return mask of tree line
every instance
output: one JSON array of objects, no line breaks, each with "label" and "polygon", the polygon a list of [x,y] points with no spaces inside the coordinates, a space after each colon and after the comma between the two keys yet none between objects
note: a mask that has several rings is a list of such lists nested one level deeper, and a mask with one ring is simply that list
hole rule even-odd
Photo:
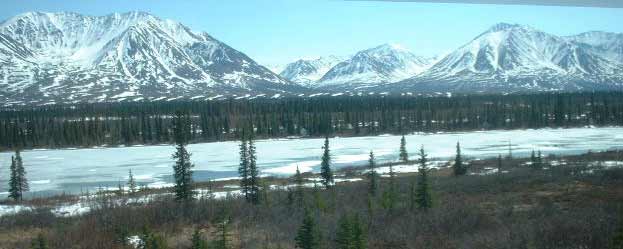
[{"label": "tree line", "polygon": [[[260,138],[295,136],[309,136],[322,137],[328,135],[352,136],[388,133],[399,134],[420,131],[424,132],[491,129],[502,129],[623,125],[623,92],[597,92],[593,93],[557,93],[436,97],[396,96],[374,97],[357,96],[271,99],[162,102],[110,103],[44,106],[38,107],[5,107],[0,110],[0,150],[35,148],[85,147],[106,145],[110,146],[125,145],[174,143],[173,118],[177,110],[183,110],[188,116],[190,128],[185,131],[189,143],[210,141],[237,140],[249,135]],[[245,126],[254,128],[243,133]]]}]

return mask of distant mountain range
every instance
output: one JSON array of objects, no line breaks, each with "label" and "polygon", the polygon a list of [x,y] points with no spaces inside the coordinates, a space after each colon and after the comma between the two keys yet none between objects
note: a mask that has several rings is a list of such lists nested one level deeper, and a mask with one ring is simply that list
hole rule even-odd
[{"label": "distant mountain range", "polygon": [[428,59],[397,45],[385,44],[358,52],[346,58],[331,56],[299,60],[281,67],[270,67],[274,72],[204,32],[195,32],[175,21],[162,19],[143,12],[133,12],[96,17],[64,12],[60,13],[28,12],[0,22],[0,99],[5,105],[18,104],[43,104],[89,102],[130,101],[246,97],[310,96],[320,93],[330,94],[368,92],[406,94],[458,92],[463,93],[493,92],[498,93],[548,91],[623,90],[623,34],[596,31],[563,37],[546,33],[527,26],[500,23],[495,25],[464,45],[443,57]]},{"label": "distant mountain range", "polygon": [[322,87],[329,88],[341,85],[349,85],[355,88],[361,87],[365,85],[396,82],[418,74],[429,68],[433,60],[429,58],[418,56],[403,48],[397,45],[384,44],[380,46],[358,52],[352,57],[344,61],[339,63],[329,70],[319,81],[317,87]]},{"label": "distant mountain range", "polygon": [[326,75],[328,71],[332,69],[336,64],[340,63],[344,59],[336,56],[328,56],[326,57],[321,57],[314,59],[301,59],[296,61],[292,63],[287,64],[283,70],[279,74],[283,77],[293,82],[309,87],[315,87],[315,82],[319,81],[322,77]]},{"label": "distant mountain range", "polygon": [[361,89],[379,84],[395,82],[406,79],[423,72],[431,66],[435,58],[428,58],[416,55],[399,45],[393,44],[384,44],[376,47],[357,52],[352,56],[346,58],[342,58],[334,56],[322,57],[318,59],[308,60],[302,59],[286,65],[284,70],[280,72],[281,76],[293,82],[301,84],[314,89]]}]

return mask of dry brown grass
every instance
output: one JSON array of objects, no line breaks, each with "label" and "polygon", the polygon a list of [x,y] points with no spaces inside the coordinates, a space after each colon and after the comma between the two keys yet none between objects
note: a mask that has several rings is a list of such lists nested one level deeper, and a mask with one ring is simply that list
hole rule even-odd
[{"label": "dry brown grass", "polygon": [[[401,201],[395,212],[388,212],[377,205],[373,215],[369,215],[366,204],[367,181],[339,183],[334,189],[337,198],[333,199],[331,191],[320,192],[326,203],[326,207],[318,212],[317,218],[328,245],[332,245],[336,220],[344,213],[357,213],[363,217],[371,227],[369,234],[369,249],[392,248],[518,248],[529,242],[533,248],[575,248],[568,245],[577,245],[583,248],[600,248],[607,242],[619,219],[616,206],[623,202],[623,179],[615,177],[603,178],[603,172],[598,172],[593,175],[575,175],[576,170],[568,169],[534,171],[520,165],[528,159],[515,159],[505,162],[504,167],[511,173],[483,176],[471,175],[453,178],[450,167],[432,171],[431,178],[436,207],[428,213],[408,210],[408,188],[415,178],[413,173],[400,175],[397,180]],[[61,219],[35,226],[18,222],[17,218],[0,218],[0,228],[10,232],[0,234],[0,244],[8,248],[29,244],[30,240],[42,230],[30,228],[40,226],[50,238],[51,243],[57,246],[76,245],[80,248],[123,248],[114,242],[117,228],[122,227],[128,228],[131,236],[137,234],[143,226],[149,226],[154,231],[166,237],[170,248],[187,248],[195,227],[201,227],[205,238],[214,239],[214,222],[221,208],[225,208],[232,220],[230,227],[233,248],[291,248],[295,231],[299,225],[301,217],[300,207],[286,205],[287,192],[274,190],[270,195],[270,205],[251,206],[238,199],[200,202],[192,206],[187,214],[181,206],[167,200],[136,207],[119,207],[106,209],[78,218]],[[596,152],[586,157],[577,156],[564,158],[567,162],[576,161],[609,160],[623,155],[619,153],[606,153],[601,157]],[[472,161],[473,171],[494,165],[496,160]],[[291,184],[290,179],[272,178],[269,184]],[[214,188],[219,189],[226,185],[237,185],[237,181],[215,183]],[[312,199],[312,189],[307,189],[308,202]],[[560,234],[566,234],[574,239],[567,241]],[[561,244],[547,244],[551,241]]]}]

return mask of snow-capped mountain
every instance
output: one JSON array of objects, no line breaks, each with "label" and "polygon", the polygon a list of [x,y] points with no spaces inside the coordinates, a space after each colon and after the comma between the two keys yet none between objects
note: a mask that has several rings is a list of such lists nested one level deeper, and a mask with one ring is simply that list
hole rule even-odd
[{"label": "snow-capped mountain", "polygon": [[19,61],[32,63],[33,57],[34,55],[32,51],[25,47],[19,42],[16,41],[10,37],[0,33],[0,65],[5,65],[12,64],[15,59]]},{"label": "snow-capped mountain", "polygon": [[267,68],[272,72],[276,74],[279,74],[286,68],[287,64],[283,63],[274,63],[270,64],[263,64],[263,66]]},{"label": "snow-capped mountain", "polygon": [[143,12],[133,12],[96,17],[67,12],[55,13],[27,12],[0,23],[0,62],[3,68],[0,72],[0,98],[5,102],[54,102],[107,101],[174,98],[178,97],[191,98],[218,94],[265,93],[299,91],[301,87],[293,84],[268,70],[240,52],[204,33],[194,32],[187,27],[175,21],[162,19]]},{"label": "snow-capped mountain", "polygon": [[280,73],[281,76],[293,82],[301,84],[307,86],[313,87],[315,82],[324,76],[332,67],[341,62],[343,58],[336,56],[327,56],[325,57],[320,57],[313,59],[300,59],[292,63],[287,64],[286,66]]},{"label": "snow-capped mountain", "polygon": [[431,63],[431,59],[415,55],[408,50],[400,46],[391,44],[384,44],[379,46],[358,52],[348,60],[339,63],[329,70],[318,82],[318,87],[324,87],[349,86],[358,87],[371,84],[386,83],[394,82],[411,77],[420,73],[427,69]]},{"label": "snow-capped mountain", "polygon": [[615,87],[622,83],[623,69],[620,63],[616,63],[595,52],[587,45],[540,31],[527,26],[500,23],[492,27],[468,43],[449,54],[440,60],[423,73],[399,83],[391,87],[424,91],[490,91],[494,92],[505,91],[543,90],[572,90],[595,89]]},{"label": "snow-capped mountain", "polygon": [[564,38],[568,40],[583,45],[587,49],[593,52],[602,56],[602,57],[616,61],[623,64],[623,34],[597,31],[595,31],[582,33],[574,36],[568,36]]},{"label": "snow-capped mountain", "polygon": [[353,92],[362,90],[380,92],[500,92],[623,89],[623,34],[593,31],[565,37],[549,34],[527,26],[503,23],[495,25],[464,45],[444,56],[436,59],[418,56],[399,46],[386,44],[358,52],[347,59],[332,56],[297,61],[289,64],[278,74],[260,65],[244,54],[202,32],[195,32],[175,21],[162,19],[143,12],[133,12],[96,17],[67,12],[57,13],[28,12],[0,22],[0,104],[39,104],[58,103],[187,99],[202,99],[218,96],[273,94],[277,96],[313,92]]}]

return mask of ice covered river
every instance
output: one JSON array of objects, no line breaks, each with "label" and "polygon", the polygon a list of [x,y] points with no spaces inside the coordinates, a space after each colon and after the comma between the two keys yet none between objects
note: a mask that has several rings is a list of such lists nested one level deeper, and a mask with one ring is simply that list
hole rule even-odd
[{"label": "ice covered river", "polygon": [[[68,192],[76,193],[86,189],[93,190],[99,187],[114,187],[127,180],[128,170],[132,170],[138,182],[152,187],[165,186],[171,183],[173,146],[164,145],[160,146],[137,146],[133,147],[23,151],[22,155],[30,183],[31,191],[36,195],[46,195],[51,193]],[[409,153],[413,159],[416,151],[423,144],[430,157],[443,160],[450,158],[455,154],[455,142],[460,141],[464,155],[471,158],[491,157],[508,153],[508,145],[510,140],[514,155],[527,155],[532,149],[541,150],[545,154],[578,154],[591,150],[596,151],[623,148],[623,128],[611,127],[603,128],[550,129],[529,130],[464,132],[460,133],[414,134],[406,135]],[[318,171],[320,162],[322,139],[270,139],[257,141],[258,164],[263,175],[281,175],[285,176],[293,174],[297,164],[304,171]],[[400,136],[383,135],[367,137],[336,138],[330,139],[333,165],[339,167],[366,164],[369,151],[373,150],[379,162],[397,160],[400,140]],[[195,178],[199,181],[232,177],[236,176],[238,161],[238,143],[234,141],[194,144],[188,147],[195,165]],[[0,153],[0,196],[6,196],[8,175],[11,153]]]}]

